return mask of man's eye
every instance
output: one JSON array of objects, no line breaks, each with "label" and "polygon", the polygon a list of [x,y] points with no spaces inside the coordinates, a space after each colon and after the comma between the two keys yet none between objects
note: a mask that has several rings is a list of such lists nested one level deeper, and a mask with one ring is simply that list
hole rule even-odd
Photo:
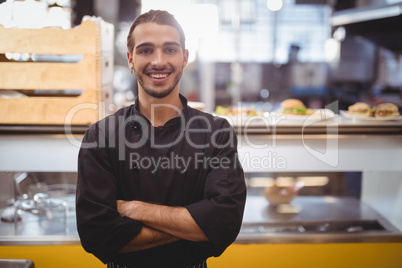
[{"label": "man's eye", "polygon": [[177,49],[173,48],[170,48],[166,49],[167,53],[172,54],[176,53],[177,51]]},{"label": "man's eye", "polygon": [[140,50],[139,53],[142,54],[147,54],[151,53],[151,50],[149,49],[142,49],[144,50]]}]

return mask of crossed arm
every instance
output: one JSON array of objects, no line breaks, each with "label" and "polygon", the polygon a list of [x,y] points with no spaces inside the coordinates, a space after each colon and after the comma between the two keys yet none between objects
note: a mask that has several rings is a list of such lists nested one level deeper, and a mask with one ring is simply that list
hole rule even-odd
[{"label": "crossed arm", "polygon": [[208,239],[192,217],[188,210],[183,207],[172,207],[154,204],[138,201],[127,201],[117,200],[117,209],[122,216],[126,216],[143,223],[144,225],[140,233],[127,245],[121,250],[122,253],[150,248],[184,239],[192,241],[207,241]]}]

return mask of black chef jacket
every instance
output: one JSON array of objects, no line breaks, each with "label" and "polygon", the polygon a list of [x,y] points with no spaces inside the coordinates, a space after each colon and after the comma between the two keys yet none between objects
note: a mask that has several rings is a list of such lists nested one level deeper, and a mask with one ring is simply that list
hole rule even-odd
[{"label": "black chef jacket", "polygon": [[[85,133],[78,158],[78,175],[76,209],[78,232],[84,249],[93,254],[104,263],[112,261],[121,265],[140,267],[169,267],[192,264],[212,256],[219,256],[236,238],[241,226],[246,196],[244,174],[237,155],[237,140],[233,129],[226,120],[197,110],[187,106],[187,100],[180,95],[184,107],[181,116],[171,119],[163,127],[153,127],[150,123],[139,111],[138,100],[134,105],[124,108],[92,125]],[[145,250],[122,254],[118,252],[140,232],[143,223],[127,217],[122,217],[117,210],[116,200],[138,200],[171,206],[185,206],[209,240],[208,242],[195,242],[184,240]]]}]

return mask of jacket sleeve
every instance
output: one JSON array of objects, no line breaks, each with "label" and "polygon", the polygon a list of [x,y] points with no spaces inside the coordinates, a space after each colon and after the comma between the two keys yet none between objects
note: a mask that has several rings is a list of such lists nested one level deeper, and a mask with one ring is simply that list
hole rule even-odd
[{"label": "jacket sleeve", "polygon": [[204,188],[204,197],[201,201],[191,204],[186,207],[194,219],[208,238],[214,248],[214,256],[219,256],[236,238],[241,228],[246,197],[246,188],[243,169],[238,158],[237,149],[237,140],[234,131],[225,119],[217,131],[218,133],[214,147]]},{"label": "jacket sleeve", "polygon": [[117,210],[116,197],[117,188],[115,176],[113,172],[113,163],[110,159],[110,149],[105,146],[99,146],[101,139],[105,139],[104,133],[100,127],[96,123],[88,129],[83,139],[79,153],[78,160],[78,175],[76,199],[76,210],[77,228],[83,248],[88,252],[93,254],[104,263],[110,261],[118,252],[123,247],[137,235],[141,230],[143,224],[127,217],[121,217]]}]

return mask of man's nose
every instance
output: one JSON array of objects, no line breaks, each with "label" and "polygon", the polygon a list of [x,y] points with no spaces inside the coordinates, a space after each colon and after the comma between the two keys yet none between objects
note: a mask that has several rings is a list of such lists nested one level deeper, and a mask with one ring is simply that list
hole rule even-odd
[{"label": "man's nose", "polygon": [[152,65],[159,66],[161,66],[165,64],[165,58],[163,53],[164,52],[160,50],[156,50],[153,55],[152,62],[151,60]]}]

